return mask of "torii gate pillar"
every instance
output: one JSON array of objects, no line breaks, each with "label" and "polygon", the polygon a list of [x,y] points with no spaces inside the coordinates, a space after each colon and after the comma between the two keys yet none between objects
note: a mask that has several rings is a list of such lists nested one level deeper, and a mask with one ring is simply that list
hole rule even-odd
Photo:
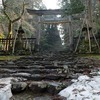
[{"label": "torii gate pillar", "polygon": [[36,39],[35,50],[38,51],[39,51],[40,45],[40,41],[41,29],[41,22],[40,24],[41,20],[41,16],[38,16],[38,29],[36,35]]},{"label": "torii gate pillar", "polygon": [[69,22],[70,20],[69,27],[69,41],[70,51],[73,51],[73,36],[72,27],[71,16],[69,16]]}]

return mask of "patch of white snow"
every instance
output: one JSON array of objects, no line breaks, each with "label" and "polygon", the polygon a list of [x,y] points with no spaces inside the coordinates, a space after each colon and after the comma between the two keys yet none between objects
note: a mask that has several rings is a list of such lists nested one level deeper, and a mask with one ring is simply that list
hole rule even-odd
[{"label": "patch of white snow", "polygon": [[95,76],[92,78],[89,77],[85,75],[81,76],[76,80],[78,81],[74,81],[74,83],[70,86],[66,88],[59,93],[59,95],[66,97],[66,100],[100,100],[100,76]]},{"label": "patch of white snow", "polygon": [[0,86],[1,84],[0,91],[0,100],[8,100],[12,97],[11,88],[11,83],[10,85],[11,81],[12,78],[3,78],[1,79],[0,80]]}]

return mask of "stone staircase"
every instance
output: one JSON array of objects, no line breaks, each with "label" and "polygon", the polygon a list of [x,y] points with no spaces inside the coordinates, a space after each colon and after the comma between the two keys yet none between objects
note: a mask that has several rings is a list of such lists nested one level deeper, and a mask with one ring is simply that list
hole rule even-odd
[{"label": "stone staircase", "polygon": [[[76,59],[76,57],[75,56],[70,54],[71,55],[64,53],[59,54],[61,53],[57,54],[38,54],[31,56],[25,57],[21,57],[21,58],[14,61],[0,61],[0,78],[9,77],[21,78],[24,82],[24,80],[31,81],[61,81],[74,79],[78,77],[78,74],[83,74],[85,72],[90,72],[92,67],[90,67],[95,65],[91,64],[93,65],[88,65],[88,63],[84,63],[84,58],[80,63],[80,59]],[[88,61],[87,58],[86,61]]]},{"label": "stone staircase", "polygon": [[[85,73],[86,74],[91,72],[91,67],[93,64],[90,66],[83,62],[85,60],[83,59],[80,63],[80,59],[75,59],[77,58],[75,55],[63,53],[58,53],[60,54],[35,54],[32,56],[22,57],[19,59],[12,61],[0,61],[0,78],[12,77],[15,79],[12,83],[12,91],[15,92],[20,92],[27,87],[30,88],[28,89],[33,91],[31,92],[44,93],[44,91],[47,93],[53,94],[53,95],[58,93],[60,90],[64,89],[64,88],[72,83],[71,80],[74,79],[78,78],[80,75],[81,74]],[[62,99],[53,99],[56,100],[64,100]],[[13,100],[18,100],[16,99],[10,99]],[[25,98],[24,100],[26,100]],[[51,100],[53,100],[52,98]],[[17,82],[16,80],[17,79]]]},{"label": "stone staircase", "polygon": [[[40,56],[36,57],[38,56],[33,56],[35,57],[24,57],[19,59],[15,61],[0,61],[0,78],[9,77],[18,77],[23,78],[27,80],[37,81],[46,80],[51,80],[55,81],[64,80],[69,77],[67,75],[68,73],[68,65],[73,63],[71,62],[62,61],[60,62],[61,61],[47,60],[42,60],[46,58],[44,58]],[[64,67],[66,66],[67,68]]]},{"label": "stone staircase", "polygon": [[[0,61],[0,78],[9,77],[21,78],[28,81],[44,81],[42,80],[47,81],[61,81],[71,79],[79,77],[78,76],[74,74],[84,73],[84,71],[90,71],[89,65],[85,65],[87,64],[83,62],[85,60],[82,60],[82,62],[79,62],[79,58],[77,61],[75,56],[70,54],[63,53],[59,54],[61,53],[57,54],[38,54],[31,56],[25,57],[21,57],[21,58],[14,61]],[[90,68],[92,66],[91,64]]]}]

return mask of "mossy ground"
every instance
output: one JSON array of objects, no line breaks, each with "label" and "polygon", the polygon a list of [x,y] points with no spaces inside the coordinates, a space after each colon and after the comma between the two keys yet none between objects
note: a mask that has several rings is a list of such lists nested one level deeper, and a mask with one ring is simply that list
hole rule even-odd
[{"label": "mossy ground", "polygon": [[20,58],[21,57],[23,56],[0,56],[0,60],[15,60]]},{"label": "mossy ground", "polygon": [[78,57],[83,57],[90,58],[99,59],[100,61],[100,54],[79,54]]},{"label": "mossy ground", "polygon": [[[100,61],[100,54],[78,54],[78,57],[83,57],[92,58],[99,59]],[[0,56],[0,60],[15,60],[20,58],[24,56]]]}]

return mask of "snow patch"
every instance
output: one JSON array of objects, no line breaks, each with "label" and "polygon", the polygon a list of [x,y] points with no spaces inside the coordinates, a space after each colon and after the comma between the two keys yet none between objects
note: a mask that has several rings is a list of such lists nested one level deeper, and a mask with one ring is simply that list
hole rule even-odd
[{"label": "snow patch", "polygon": [[0,91],[0,100],[8,100],[12,97],[11,88],[11,83],[10,85],[11,81],[12,78],[3,78],[1,79],[0,80],[0,86],[1,84]]},{"label": "snow patch", "polygon": [[66,97],[66,100],[100,100],[100,76],[95,76],[92,78],[89,77],[85,75],[80,76],[77,80],[78,81],[74,80],[73,82],[75,82],[70,86],[66,88],[59,93],[59,95]]}]

